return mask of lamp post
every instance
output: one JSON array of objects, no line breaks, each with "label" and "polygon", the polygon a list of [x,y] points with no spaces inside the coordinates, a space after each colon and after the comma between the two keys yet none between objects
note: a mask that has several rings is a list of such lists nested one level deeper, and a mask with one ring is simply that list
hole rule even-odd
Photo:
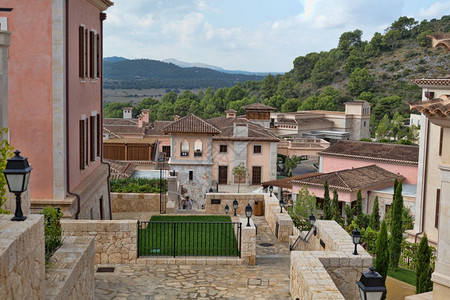
[{"label": "lamp post", "polygon": [[252,215],[252,206],[251,208],[250,204],[247,204],[246,208],[245,209],[245,213],[248,220],[248,222],[246,226],[249,227],[250,227],[250,218]]},{"label": "lamp post", "polygon": [[272,197],[273,189],[274,189],[272,185],[270,185],[268,189],[269,189],[270,195],[270,197]]},{"label": "lamp post", "polygon": [[281,199],[279,201],[280,209],[281,207],[280,213],[283,213],[283,207],[285,206],[285,202]]},{"label": "lamp post", "polygon": [[3,172],[7,182],[9,191],[15,194],[16,198],[16,208],[14,216],[11,221],[24,221],[27,217],[23,215],[21,204],[21,194],[26,191],[28,186],[30,173],[32,169],[29,165],[27,158],[20,156],[20,151],[16,150],[15,152],[15,156],[7,160],[7,164],[5,169]]},{"label": "lamp post", "polygon": [[383,277],[379,273],[374,270],[376,268],[370,267],[368,272],[362,272],[361,278],[357,283],[359,288],[360,294],[362,300],[381,300],[382,296],[386,291],[383,281]]},{"label": "lamp post", "polygon": [[355,246],[355,251],[354,249],[353,255],[358,255],[357,250],[357,246],[360,242],[361,238],[361,234],[358,229],[354,229],[352,232],[352,239]]},{"label": "lamp post", "polygon": [[312,227],[313,229],[314,227],[314,232],[313,232],[316,237],[317,233],[317,229],[314,225],[316,220],[315,216],[311,213],[311,215],[309,217],[309,221]]},{"label": "lamp post", "polygon": [[234,216],[237,216],[236,213],[238,207],[238,203],[237,199],[234,199],[232,204],[234,211]]},{"label": "lamp post", "polygon": [[228,215],[230,209],[228,205],[228,203],[225,207],[225,213]]}]

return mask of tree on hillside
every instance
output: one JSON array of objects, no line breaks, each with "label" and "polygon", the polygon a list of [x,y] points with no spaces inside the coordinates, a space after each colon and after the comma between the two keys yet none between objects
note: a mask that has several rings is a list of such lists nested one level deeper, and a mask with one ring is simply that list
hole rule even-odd
[{"label": "tree on hillside", "polygon": [[325,58],[322,58],[317,61],[311,74],[311,81],[315,86],[319,87],[323,86],[332,82],[333,78],[332,74],[335,68],[334,62],[332,58],[328,57],[323,57]]},{"label": "tree on hillside", "polygon": [[393,116],[393,113],[399,108],[402,103],[402,99],[401,97],[396,95],[397,96],[389,96],[379,99],[372,112],[377,120],[379,120],[386,114],[389,116]]},{"label": "tree on hillside", "polygon": [[431,264],[432,251],[428,244],[428,239],[425,233],[419,245],[417,254],[416,269],[415,271],[416,275],[416,294],[424,293],[432,290],[433,286],[432,287],[431,276],[433,271]]},{"label": "tree on hillside", "polygon": [[401,35],[399,31],[395,29],[390,29],[384,36],[384,40],[386,44],[391,46],[392,51],[396,50],[395,49],[395,45],[396,45],[398,40],[400,39]]},{"label": "tree on hillside", "polygon": [[296,112],[298,108],[301,103],[300,99],[297,99],[293,98],[288,100],[282,105],[281,110],[283,112]]},{"label": "tree on hillside", "polygon": [[234,177],[238,179],[238,192],[239,194],[240,185],[241,181],[246,179],[247,175],[247,169],[244,164],[244,163],[241,162],[240,164],[232,169],[232,174],[233,172]]},{"label": "tree on hillside", "polygon": [[331,206],[331,202],[329,192],[329,186],[327,181],[325,181],[324,186],[324,193],[323,212],[323,219],[326,220],[331,220],[332,218]]},{"label": "tree on hillside", "polygon": [[379,139],[383,139],[387,137],[390,137],[390,133],[392,125],[388,115],[386,113],[383,118],[379,123],[376,130],[376,138]]},{"label": "tree on hillside", "polygon": [[378,231],[380,226],[380,222],[379,205],[378,196],[376,196],[373,207],[372,212],[370,219],[370,227],[375,230]]},{"label": "tree on hillside", "polygon": [[412,17],[401,16],[403,17],[399,17],[399,19],[393,22],[390,28],[391,30],[395,30],[399,31],[400,35],[401,38],[408,36],[410,36],[414,27],[417,26],[418,22]]},{"label": "tree on hillside", "polygon": [[[376,270],[383,278],[383,285],[385,283],[387,276],[389,265],[389,252],[388,247],[385,246],[388,244],[388,240],[387,227],[384,220],[381,224],[380,231],[379,231],[376,243]],[[384,299],[386,295],[384,295],[383,298]]]},{"label": "tree on hillside", "polygon": [[349,54],[352,49],[361,45],[362,43],[361,37],[363,32],[361,30],[357,29],[356,30],[348,32],[344,32],[340,37],[339,39],[338,48],[337,48],[344,58],[346,58]]},{"label": "tree on hillside", "polygon": [[350,78],[347,89],[350,94],[356,96],[362,93],[363,92],[369,91],[372,89],[374,82],[374,78],[367,69],[363,68],[356,67],[356,69],[351,73]]},{"label": "tree on hillside", "polygon": [[403,231],[403,223],[402,218],[403,208],[402,183],[397,181],[394,183],[395,189],[392,206],[392,214],[390,230],[391,231],[390,252],[390,267],[395,270],[398,268],[399,261],[401,252],[401,247]]},{"label": "tree on hillside", "polygon": [[268,99],[275,95],[277,89],[279,78],[270,74],[266,76],[262,82],[261,91],[261,95],[262,99]]},{"label": "tree on hillside", "polygon": [[332,208],[333,220],[340,224],[342,223],[341,211],[339,207],[338,194],[336,189],[333,189],[333,193]]},{"label": "tree on hillside", "polygon": [[297,80],[301,82],[306,80],[306,79],[310,78],[312,70],[314,69],[314,66],[320,57],[320,54],[313,52],[311,53],[310,53],[305,56],[300,56],[295,59],[293,63],[294,66],[293,71],[294,75],[296,79]]},{"label": "tree on hillside", "polygon": [[350,74],[357,68],[362,68],[365,66],[366,62],[365,58],[358,52],[354,50],[353,50],[347,58],[344,66],[344,70],[349,74]]}]

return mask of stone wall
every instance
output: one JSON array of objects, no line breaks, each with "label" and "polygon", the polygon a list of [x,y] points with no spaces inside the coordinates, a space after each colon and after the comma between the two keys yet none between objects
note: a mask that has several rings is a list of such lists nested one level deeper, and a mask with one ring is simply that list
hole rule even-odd
[{"label": "stone wall", "polygon": [[242,225],[241,238],[241,257],[244,264],[255,265],[256,261],[256,229],[255,225],[251,219],[250,226],[246,226],[248,220],[241,217],[239,221]]},{"label": "stone wall", "polygon": [[[386,205],[392,205],[393,198],[393,194],[381,192],[374,191],[370,193],[368,205],[369,207],[368,211],[371,213],[374,205],[375,197],[378,196],[379,204],[379,210],[381,219],[384,219],[386,210]],[[411,196],[403,195],[404,207],[408,208],[412,216],[415,217],[416,207],[416,198],[415,196]]]},{"label": "stone wall", "polygon": [[0,215],[0,299],[44,299],[45,291],[44,281],[45,275],[45,263],[44,252],[45,254],[43,219],[43,215],[29,215],[25,221],[21,222],[15,222],[11,221],[11,215]]},{"label": "stone wall", "polygon": [[[233,216],[234,212],[232,203],[235,198],[238,202],[237,214],[241,216],[245,216],[245,208],[249,203],[253,210],[253,215],[255,211],[255,201],[260,201],[262,206],[264,199],[264,194],[248,193],[207,193],[206,196],[205,208],[206,214],[221,214],[225,215],[225,206],[228,205],[230,209],[229,214]],[[213,199],[220,199],[220,204],[212,204],[211,201]]]},{"label": "stone wall", "polygon": [[[113,220],[149,220],[153,214],[160,214],[160,194],[140,193],[111,193],[111,208],[113,216]],[[175,202],[169,201],[168,200],[167,194],[163,194],[163,201],[165,201],[166,213],[174,213]]]},{"label": "stone wall", "polygon": [[71,299],[94,299],[94,258],[95,250],[93,237],[88,237],[74,236],[65,238],[62,245],[54,254],[51,258],[46,274],[46,299],[56,299],[60,300]]},{"label": "stone wall", "polygon": [[125,220],[116,220],[112,221],[108,220],[103,221],[99,220],[89,221],[91,220],[62,220],[61,223],[63,231],[63,235],[70,236],[91,236],[95,238],[95,264],[105,264],[109,263],[120,264],[135,263],[137,256],[137,221]]},{"label": "stone wall", "polygon": [[[301,251],[291,251],[291,293],[293,297],[299,293],[298,287],[307,287],[309,293],[316,293],[320,294],[323,289],[323,283],[316,281],[310,279],[312,273],[317,272],[322,273],[325,271],[331,279],[336,287],[345,299],[360,299],[358,288],[356,283],[359,279],[362,272],[366,272],[369,267],[372,266],[372,258],[359,244],[357,249],[358,255],[353,255],[354,247],[351,237],[341,226],[334,221],[317,220],[315,224],[317,231],[317,235],[312,234],[310,238],[307,242],[301,240],[295,250]],[[331,297],[323,299],[335,299]],[[321,265],[317,265],[319,261]]]},{"label": "stone wall", "polygon": [[265,218],[271,230],[277,238],[278,241],[283,242],[289,241],[289,237],[293,234],[293,222],[290,216],[288,215],[287,210],[283,209],[283,213],[280,212],[281,210],[278,199],[274,195],[270,198],[270,194],[264,194],[265,200]]}]

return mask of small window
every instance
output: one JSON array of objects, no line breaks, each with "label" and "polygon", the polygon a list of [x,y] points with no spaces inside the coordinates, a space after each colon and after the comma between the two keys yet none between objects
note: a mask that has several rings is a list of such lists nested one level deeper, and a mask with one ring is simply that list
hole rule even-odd
[{"label": "small window", "polygon": [[366,127],[366,121],[364,121],[364,125],[362,126]]},{"label": "small window", "polygon": [[86,119],[83,119],[79,121],[79,136],[80,156],[80,169],[83,170],[87,168],[88,158],[88,124]]},{"label": "small window", "polygon": [[194,156],[202,156],[202,144],[201,140],[197,139],[194,144]]},{"label": "small window", "polygon": [[227,145],[220,145],[219,152],[222,153],[227,153]]},{"label": "small window", "polygon": [[184,156],[189,156],[189,143],[186,139],[184,140],[183,141],[181,145],[181,154],[179,155]]},{"label": "small window", "polygon": [[88,30],[82,25],[80,26],[79,27],[79,77],[84,78],[88,77]]},{"label": "small window", "polygon": [[261,154],[262,152],[262,146],[260,145],[254,145],[253,152],[255,154]]},{"label": "small window", "polygon": [[165,153],[165,157],[167,158],[171,157],[171,146],[162,146],[162,152]]},{"label": "small window", "polygon": [[193,179],[193,171],[189,171],[189,180],[192,181]]}]

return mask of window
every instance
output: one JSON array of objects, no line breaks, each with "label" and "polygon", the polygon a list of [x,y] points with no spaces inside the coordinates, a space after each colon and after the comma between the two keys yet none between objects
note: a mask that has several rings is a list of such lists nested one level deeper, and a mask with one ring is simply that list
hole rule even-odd
[{"label": "window", "polygon": [[189,180],[192,181],[193,179],[193,171],[189,171]]},{"label": "window", "polygon": [[181,151],[180,155],[183,156],[189,156],[189,143],[186,139],[184,140],[183,141],[181,145]]},{"label": "window", "polygon": [[435,228],[439,228],[439,221],[440,203],[440,189],[437,189],[436,194],[436,200],[435,217]]},{"label": "window", "polygon": [[439,156],[442,156],[443,140],[443,138],[444,130],[442,126],[440,129],[440,134],[439,149]]},{"label": "window", "polygon": [[171,146],[162,146],[162,152],[165,153],[165,157],[167,158],[171,157]]},{"label": "window", "polygon": [[103,196],[101,196],[99,200],[99,204],[100,216],[100,220],[103,220],[104,219],[103,208]]},{"label": "window", "polygon": [[88,160],[88,133],[87,129],[88,125],[86,118],[82,118],[79,122],[79,130],[80,158],[80,169],[82,170],[86,169]]},{"label": "window", "polygon": [[99,138],[97,126],[98,126],[97,118],[97,114],[95,112],[95,115],[91,115],[90,118],[90,159],[91,161],[95,161],[98,156],[98,142]]},{"label": "window", "polygon": [[365,120],[363,124],[365,124],[362,126],[366,127],[366,121]]},{"label": "window", "polygon": [[79,77],[82,78],[86,78],[88,75],[88,49],[87,45],[88,41],[88,30],[82,25],[80,26],[79,27]]},{"label": "window", "polygon": [[97,114],[96,117],[97,117],[96,122],[97,120],[97,153],[97,157],[100,157],[101,153],[100,154],[101,144],[102,131],[101,121],[100,114]]},{"label": "window", "polygon": [[97,61],[98,57],[98,41],[97,37],[98,37],[97,33],[91,29],[89,39],[90,52],[89,50],[90,58],[89,56],[90,62],[90,67],[89,65],[90,73],[90,77],[93,78],[98,78],[98,69],[97,71],[98,65]]},{"label": "window", "polygon": [[220,145],[219,148],[219,153],[227,153],[227,145]]},{"label": "window", "polygon": [[197,139],[194,144],[194,156],[202,156],[202,144],[201,140]]},{"label": "window", "polygon": [[262,146],[260,145],[254,145],[253,149],[253,153],[256,154],[261,154],[262,152]]}]

